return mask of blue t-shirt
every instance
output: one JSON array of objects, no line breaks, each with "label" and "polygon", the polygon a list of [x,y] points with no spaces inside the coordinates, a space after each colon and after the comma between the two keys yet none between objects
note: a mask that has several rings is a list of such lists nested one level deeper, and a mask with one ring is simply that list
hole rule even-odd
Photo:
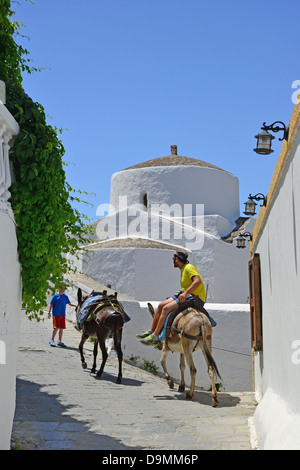
[{"label": "blue t-shirt", "polygon": [[55,316],[65,316],[66,306],[66,305],[70,303],[68,296],[64,294],[60,295],[61,294],[55,294],[52,299],[50,303],[52,306],[52,315]]}]

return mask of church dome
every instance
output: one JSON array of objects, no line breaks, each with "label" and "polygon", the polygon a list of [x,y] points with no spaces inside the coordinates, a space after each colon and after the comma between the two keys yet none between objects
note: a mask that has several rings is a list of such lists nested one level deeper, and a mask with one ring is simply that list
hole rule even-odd
[{"label": "church dome", "polygon": [[159,167],[178,166],[195,166],[199,167],[210,168],[219,170],[224,171],[223,169],[212,164],[198,159],[184,156],[177,155],[177,146],[172,144],[171,149],[171,154],[167,156],[160,157],[153,159],[134,165],[123,170],[122,171],[145,168]]},{"label": "church dome", "polygon": [[192,217],[197,214],[197,205],[204,205],[204,215],[219,215],[233,223],[239,216],[239,184],[236,176],[212,164],[193,158],[177,155],[177,146],[173,145],[171,149],[171,155],[157,158],[143,162],[122,170],[112,175],[110,200],[111,208],[110,212],[118,212],[120,205],[120,201],[126,199],[127,206],[131,207],[137,204],[147,208],[156,205],[180,206],[182,210],[189,205]]}]

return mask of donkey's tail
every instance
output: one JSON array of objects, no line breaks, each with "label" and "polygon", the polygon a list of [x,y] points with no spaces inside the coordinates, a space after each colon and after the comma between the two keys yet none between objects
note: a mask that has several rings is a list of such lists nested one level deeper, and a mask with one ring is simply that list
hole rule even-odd
[{"label": "donkey's tail", "polygon": [[204,352],[207,359],[208,364],[212,367],[213,371],[214,371],[215,377],[219,377],[222,381],[222,378],[220,374],[216,363],[211,353],[207,344],[206,331],[206,326],[204,321],[202,318],[202,330],[203,342]]},{"label": "donkey's tail", "polygon": [[115,311],[111,313],[110,313],[105,319],[104,323],[105,327],[111,328],[111,329],[115,330],[123,327],[124,321],[122,314],[119,312]]}]

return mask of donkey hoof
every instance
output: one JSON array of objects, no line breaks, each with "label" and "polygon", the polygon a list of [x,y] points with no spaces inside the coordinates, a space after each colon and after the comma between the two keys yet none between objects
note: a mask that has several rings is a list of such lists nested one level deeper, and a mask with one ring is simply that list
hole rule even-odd
[{"label": "donkey hoof", "polygon": [[169,386],[170,389],[173,389],[174,388],[174,384],[173,380],[169,379],[167,382]]},{"label": "donkey hoof", "polygon": [[87,368],[87,363],[86,362],[82,362],[82,368],[85,369]]},{"label": "donkey hoof", "polygon": [[117,384],[121,384],[122,382],[122,378],[120,377],[118,377],[116,381]]},{"label": "donkey hoof", "polygon": [[185,386],[183,385],[179,385],[178,391],[180,392],[184,392],[185,390]]},{"label": "donkey hoof", "polygon": [[212,401],[212,407],[218,407],[219,405],[219,403],[217,399],[213,398]]},{"label": "donkey hoof", "polygon": [[186,399],[190,399],[191,400],[193,398],[190,394],[190,392],[187,392],[186,395]]},{"label": "donkey hoof", "polygon": [[96,373],[96,369],[94,368],[91,369],[91,374],[95,374]]}]

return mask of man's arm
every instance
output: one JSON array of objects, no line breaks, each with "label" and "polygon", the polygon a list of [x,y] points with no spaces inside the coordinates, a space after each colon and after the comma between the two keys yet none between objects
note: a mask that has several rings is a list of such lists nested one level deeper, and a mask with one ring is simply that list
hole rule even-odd
[{"label": "man's arm", "polygon": [[192,276],[191,281],[192,279],[192,283],[189,288],[185,290],[186,291],[181,294],[180,294],[178,298],[179,302],[184,302],[187,296],[191,294],[193,292],[201,285],[201,280],[199,276],[197,275],[194,276]]}]

